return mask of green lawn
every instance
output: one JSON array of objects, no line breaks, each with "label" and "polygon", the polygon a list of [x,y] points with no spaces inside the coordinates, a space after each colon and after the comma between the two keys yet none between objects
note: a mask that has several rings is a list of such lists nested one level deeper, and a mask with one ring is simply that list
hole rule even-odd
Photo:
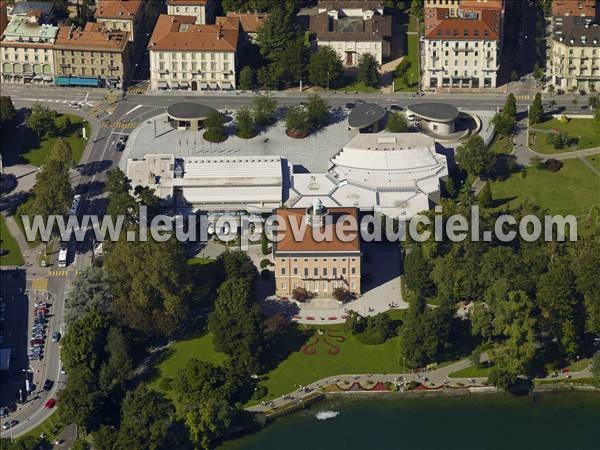
[{"label": "green lawn", "polygon": [[[597,121],[590,119],[569,119],[568,123],[563,124],[557,119],[552,119],[539,124],[532,126],[530,132],[531,137],[535,134],[535,143],[531,145],[536,152],[547,154],[556,154],[569,151],[600,147],[600,127]],[[543,130],[547,131],[557,129],[562,131],[572,138],[578,138],[578,143],[560,150],[556,150],[552,145],[547,142],[547,133],[535,133],[535,130]]]},{"label": "green lawn", "polygon": [[494,154],[510,154],[512,151],[512,137],[510,138],[505,137],[497,135],[490,146],[490,148]]},{"label": "green lawn", "polygon": [[38,437],[43,434],[46,439],[51,442],[56,438],[62,429],[62,424],[60,423],[59,416],[56,412],[56,408],[53,414],[46,419],[46,420],[36,427],[22,436],[20,437]]},{"label": "green lawn", "polygon": [[408,54],[404,57],[411,62],[411,64],[407,72],[407,79],[411,85],[409,86],[403,82],[401,78],[396,78],[394,81],[394,91],[411,92],[416,92],[418,89],[419,73],[418,34],[407,34],[408,48]]},{"label": "green lawn", "polygon": [[600,178],[578,159],[571,159],[563,161],[564,166],[556,173],[531,167],[527,169],[527,175],[524,179],[521,173],[514,173],[505,181],[492,182],[492,192],[495,201],[504,203],[509,202],[514,206],[528,200],[543,208],[548,209],[550,213],[563,215],[572,214],[580,216],[588,212],[592,206],[599,204]]},{"label": "green lawn", "polygon": [[9,232],[4,216],[0,214],[0,249],[9,252],[5,255],[0,256],[0,266],[18,266],[23,264],[24,262],[22,255],[16,240],[14,238]]},{"label": "green lawn", "polygon": [[569,365],[567,368],[571,371],[573,372],[577,372],[581,371],[585,369],[589,366],[591,362],[591,358],[585,358],[587,359],[582,359]]},{"label": "green lawn", "polygon": [[592,164],[592,165],[598,169],[600,169],[600,155],[592,155],[594,156],[589,156],[585,158]]},{"label": "green lawn", "polygon": [[486,377],[490,375],[491,367],[471,366],[464,369],[458,370],[460,371],[453,372],[448,375],[449,378],[469,378]]},{"label": "green lawn", "polygon": [[417,19],[415,15],[409,15],[409,19],[407,31],[410,32],[416,32],[417,30]]},{"label": "green lawn", "polygon": [[[40,139],[30,130],[25,130],[22,145],[23,147],[19,153],[24,162],[37,166],[43,165],[47,159],[56,139],[55,137],[51,137]],[[56,121],[64,121],[68,117],[71,122],[71,125],[62,137],[70,144],[72,150],[74,163],[78,164],[82,156],[85,146],[86,141],[81,137],[77,137],[76,134],[81,131],[84,119],[78,116],[72,115],[59,115]],[[89,123],[85,122],[86,132],[86,136],[89,138],[91,130]]]},{"label": "green lawn", "polygon": [[352,92],[371,93],[375,93],[380,91],[381,89],[367,86],[362,82],[353,82],[341,88],[337,89],[337,91],[346,92]]},{"label": "green lawn", "polygon": [[[334,355],[327,353],[328,346],[321,340],[316,346],[317,352],[310,356],[301,351],[302,344],[312,341],[317,333],[314,328],[302,328],[306,335],[293,328],[279,339],[275,348],[270,348],[269,351],[272,356],[271,370],[261,377],[261,382],[268,390],[268,395],[261,400],[271,399],[294,390],[296,384],[308,384],[324,377],[342,374],[367,373],[392,373],[402,371],[399,355],[400,345],[398,336],[380,345],[363,345],[353,335],[340,331],[342,326],[321,327],[343,337],[345,341],[340,343],[330,339],[334,344],[339,346],[340,352]],[[176,343],[170,347],[171,353],[168,358],[158,365],[158,377],[150,385],[160,391],[162,378],[175,378],[179,372],[192,357],[218,364],[224,362],[227,357],[214,351],[211,334],[207,333],[200,337]]]}]

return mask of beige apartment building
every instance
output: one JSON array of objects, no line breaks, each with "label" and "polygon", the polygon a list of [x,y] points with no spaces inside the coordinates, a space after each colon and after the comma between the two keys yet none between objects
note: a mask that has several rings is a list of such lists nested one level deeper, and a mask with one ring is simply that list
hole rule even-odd
[{"label": "beige apartment building", "polygon": [[171,15],[190,16],[195,18],[195,24],[200,25],[211,23],[214,15],[214,10],[215,4],[213,0],[167,0],[167,14]]},{"label": "beige apartment building", "polygon": [[551,66],[551,83],[557,89],[589,92],[592,88],[600,92],[600,26],[594,25],[592,17],[570,16],[554,17],[554,27],[550,62]]},{"label": "beige apartment building", "polygon": [[3,83],[16,83],[49,84],[54,81],[55,72],[53,46],[58,33],[58,27],[53,26],[30,21],[28,17],[15,16],[6,27],[0,41],[0,78]]},{"label": "beige apartment building", "polygon": [[54,47],[54,56],[56,79],[56,84],[63,86],[79,86],[121,88],[126,86],[132,71],[129,47],[129,31],[108,31],[103,24],[89,22],[82,28],[71,26],[60,27]]},{"label": "beige apartment building", "polygon": [[152,90],[187,90],[191,91],[212,90],[229,90],[236,88],[236,54],[240,37],[239,28],[219,24],[209,25],[196,25],[194,17],[161,15],[158,20],[148,46],[150,55],[150,84]]},{"label": "beige apartment building", "polygon": [[[310,208],[276,209],[276,215],[286,224],[284,229],[279,226],[276,232],[277,240],[273,244],[276,295],[280,297],[291,297],[294,289],[303,288],[315,295],[322,297],[330,297],[336,288],[342,288],[356,295],[361,294],[361,259],[359,229],[345,232],[348,238],[341,238],[335,230],[337,220],[343,216],[349,216],[357,220],[357,208],[325,208],[317,198]],[[302,221],[305,222],[304,234],[297,241],[292,229],[302,230]],[[322,233],[329,238],[322,241],[317,233]],[[298,226],[289,225],[293,222]]]}]

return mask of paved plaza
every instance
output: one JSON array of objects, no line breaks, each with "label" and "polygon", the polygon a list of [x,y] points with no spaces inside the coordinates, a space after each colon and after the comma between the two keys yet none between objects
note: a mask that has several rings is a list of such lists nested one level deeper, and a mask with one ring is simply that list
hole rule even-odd
[{"label": "paved plaza", "polygon": [[324,129],[310,135],[303,139],[292,139],[285,134],[285,123],[281,113],[276,124],[263,130],[253,139],[241,139],[235,135],[235,128],[232,119],[226,124],[228,139],[221,143],[211,143],[203,139],[204,129],[197,132],[173,129],[167,120],[167,114],[162,114],[146,121],[133,132],[120,163],[123,170],[128,158],[142,158],[147,154],[173,154],[177,157],[208,156],[281,156],[289,160],[294,166],[295,171],[324,172],[329,168],[329,161],[357,133],[347,127],[347,110],[341,109],[332,112],[332,123]]}]

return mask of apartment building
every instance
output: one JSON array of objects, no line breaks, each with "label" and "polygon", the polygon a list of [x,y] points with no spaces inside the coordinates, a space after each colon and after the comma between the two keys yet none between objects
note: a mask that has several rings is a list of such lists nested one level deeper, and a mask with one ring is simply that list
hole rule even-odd
[{"label": "apartment building", "polygon": [[392,17],[384,15],[384,5],[382,1],[365,0],[361,1],[321,0],[309,18],[309,28],[316,38],[316,47],[327,46],[332,47],[337,53],[345,66],[356,66],[362,54],[371,53],[380,64],[391,55]]},{"label": "apartment building", "polygon": [[[349,230],[343,235],[336,233],[336,224],[342,216],[350,217],[357,221],[357,208],[325,208],[317,198],[309,208],[277,209],[276,214],[282,221],[276,232],[277,238],[273,245],[276,295],[280,297],[291,297],[293,290],[297,288],[303,288],[317,296],[330,297],[335,288],[343,288],[356,295],[361,294],[361,255],[359,229]],[[302,235],[299,240],[292,229],[301,230]],[[328,237],[321,240],[320,233]],[[307,226],[303,229],[303,220]]]},{"label": "apartment building", "polygon": [[200,25],[213,23],[214,17],[214,12],[216,5],[213,0],[167,0],[167,14],[171,15],[190,16],[195,18],[195,24]]},{"label": "apartment building", "polygon": [[478,0],[449,1],[447,7],[436,0],[431,0],[426,3],[425,14],[425,28],[423,44],[423,85],[425,89],[454,88],[497,88],[497,73],[499,68],[502,45],[504,2],[499,0]]},{"label": "apartment building", "polygon": [[53,48],[58,32],[58,27],[30,21],[28,17],[14,16],[12,20],[7,25],[0,41],[0,71],[2,82],[48,84],[53,82],[55,73]]},{"label": "apartment building", "polygon": [[121,88],[126,86],[132,72],[129,45],[129,31],[110,31],[101,23],[93,23],[89,22],[83,28],[72,26],[60,26],[57,38],[54,45],[55,81],[57,85],[66,86],[79,86]]},{"label": "apartment building", "polygon": [[590,91],[590,89],[600,90],[600,25],[591,17],[583,17],[574,16],[554,17],[554,25],[550,63],[551,67],[551,83],[558,89],[567,90]]},{"label": "apartment building", "polygon": [[188,90],[192,91],[209,90],[223,90],[236,89],[236,55],[240,35],[239,28],[226,27],[221,24],[209,25],[196,25],[194,17],[161,15],[158,20],[149,44],[150,62],[150,76],[151,90]]},{"label": "apartment building", "polygon": [[553,0],[552,5],[552,17],[570,16],[591,17],[595,17],[596,15],[597,0]]}]

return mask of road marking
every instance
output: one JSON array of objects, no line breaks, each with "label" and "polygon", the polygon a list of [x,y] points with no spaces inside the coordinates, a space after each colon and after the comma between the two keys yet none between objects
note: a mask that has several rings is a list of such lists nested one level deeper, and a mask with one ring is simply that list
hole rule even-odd
[{"label": "road marking", "polygon": [[31,285],[31,289],[34,290],[47,291],[48,287],[48,279],[46,278],[39,278],[41,279],[36,279],[32,281]]},{"label": "road marking", "polygon": [[55,277],[65,277],[69,274],[69,270],[67,269],[59,269],[57,270],[51,270],[49,273],[50,276]]},{"label": "road marking", "polygon": [[138,105],[136,106],[122,116],[123,117],[124,117],[137,110],[138,109],[143,107],[143,105]]}]

